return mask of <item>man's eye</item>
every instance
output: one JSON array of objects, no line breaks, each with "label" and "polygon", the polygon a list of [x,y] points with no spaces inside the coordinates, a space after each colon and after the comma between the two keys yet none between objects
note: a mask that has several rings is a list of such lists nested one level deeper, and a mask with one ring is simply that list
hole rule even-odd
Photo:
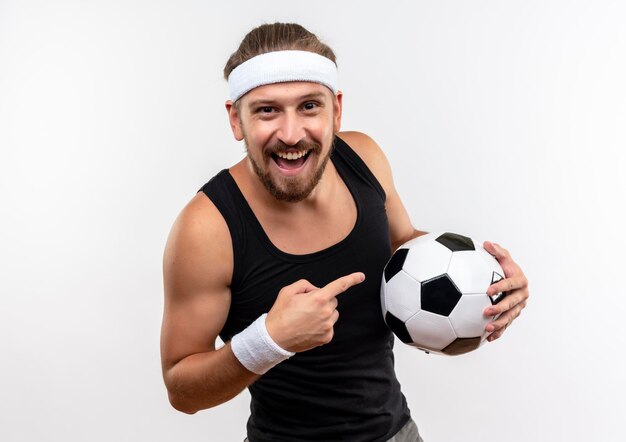
[{"label": "man's eye", "polygon": [[260,112],[265,113],[270,113],[274,110],[272,109],[274,108],[268,106],[260,108]]},{"label": "man's eye", "polygon": [[306,110],[312,110],[316,108],[317,106],[317,104],[313,102],[307,102],[309,103],[305,103],[303,107]]}]

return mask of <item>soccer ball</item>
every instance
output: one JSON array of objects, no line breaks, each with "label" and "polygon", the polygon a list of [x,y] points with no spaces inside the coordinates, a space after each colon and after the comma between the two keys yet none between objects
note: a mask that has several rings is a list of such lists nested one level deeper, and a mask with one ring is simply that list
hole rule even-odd
[{"label": "soccer ball", "polygon": [[453,233],[430,233],[409,241],[396,250],[384,268],[381,289],[382,309],[385,321],[396,336],[403,342],[427,352],[449,355],[459,355],[475,350],[482,344],[488,335],[484,327],[495,318],[483,315],[484,308],[502,301],[505,294],[501,293],[491,296],[486,295],[487,287],[504,278],[504,273],[497,260],[481,246],[468,237]]}]

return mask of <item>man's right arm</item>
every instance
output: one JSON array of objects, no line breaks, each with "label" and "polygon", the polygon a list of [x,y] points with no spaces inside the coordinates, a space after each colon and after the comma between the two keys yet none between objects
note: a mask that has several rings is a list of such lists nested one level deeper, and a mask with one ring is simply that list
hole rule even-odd
[{"label": "man's right arm", "polygon": [[230,305],[231,295],[229,287],[233,269],[233,257],[230,233],[222,216],[210,200],[199,192],[183,210],[173,225],[165,250],[163,266],[164,284],[164,310],[161,337],[161,352],[163,376],[171,404],[176,409],[189,414],[221,404],[233,398],[259,377],[242,366],[233,353],[228,343],[217,350],[215,342],[226,320]]},{"label": "man's right arm", "polygon": [[[165,300],[161,339],[161,352],[163,375],[171,403],[176,409],[191,414],[223,403],[233,398],[258,378],[249,362],[246,368],[234,354],[230,342],[216,350],[215,342],[226,321],[231,303],[230,284],[233,272],[233,254],[231,237],[225,221],[213,203],[202,193],[198,193],[185,208],[175,222],[169,237],[164,256],[164,284]],[[334,334],[334,325],[338,318],[336,296],[365,280],[362,273],[356,272],[341,277],[320,288],[304,280],[299,280],[279,290],[277,297],[264,322],[268,337],[285,352],[302,352],[330,342]],[[246,352],[255,352],[254,339],[241,338],[247,342],[239,347],[245,359]],[[263,361],[261,373],[280,361]],[[266,355],[260,350],[252,359]]]}]

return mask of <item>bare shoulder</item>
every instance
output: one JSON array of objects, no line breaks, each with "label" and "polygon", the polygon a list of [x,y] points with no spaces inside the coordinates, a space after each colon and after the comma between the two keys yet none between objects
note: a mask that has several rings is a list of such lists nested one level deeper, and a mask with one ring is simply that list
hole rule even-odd
[{"label": "bare shoulder", "polygon": [[362,132],[353,131],[338,132],[338,136],[348,144],[366,163],[369,161],[376,161],[380,155],[384,156],[382,150],[374,140],[368,135]]},{"label": "bare shoulder", "polygon": [[359,156],[365,163],[387,192],[393,187],[390,165],[383,151],[380,147],[371,137],[364,133],[355,131],[338,132],[338,136],[348,144]]},{"label": "bare shoulder", "polygon": [[[199,191],[183,209],[173,224],[167,243],[164,256],[164,270],[171,270],[181,274],[173,275],[165,275],[185,279],[196,279],[195,271],[209,272],[213,278],[217,277],[220,283],[229,282],[232,275],[232,245],[228,227],[222,215],[209,198]],[[205,267],[210,261],[211,269]]]}]

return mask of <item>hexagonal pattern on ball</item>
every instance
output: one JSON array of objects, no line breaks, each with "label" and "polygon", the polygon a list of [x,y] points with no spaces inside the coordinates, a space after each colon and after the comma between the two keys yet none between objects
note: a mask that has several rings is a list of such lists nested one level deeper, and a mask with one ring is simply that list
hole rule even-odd
[{"label": "hexagonal pattern on ball", "polygon": [[476,349],[480,346],[482,341],[480,337],[475,338],[458,338],[442,350],[442,353],[449,355],[458,355],[470,352]]},{"label": "hexagonal pattern on ball", "polygon": [[494,319],[493,317],[476,315],[476,312],[481,312],[486,308],[490,306],[491,302],[489,298],[486,294],[479,294],[475,295],[463,295],[448,318],[459,338],[470,338],[481,337],[485,332],[485,326]]},{"label": "hexagonal pattern on ball", "polygon": [[461,251],[466,251],[475,250],[475,246],[473,240],[470,238],[459,234],[447,232],[436,238],[436,241],[447,247],[449,249],[454,252]]},{"label": "hexagonal pattern on ball", "polygon": [[423,282],[446,273],[452,254],[450,250],[436,241],[423,241],[421,242],[416,242],[409,251],[404,262],[403,270],[418,281]]},{"label": "hexagonal pattern on ball", "polygon": [[[406,321],[417,312],[420,310],[420,306],[421,284],[410,276],[405,271],[400,271],[383,286],[384,311],[393,313],[392,314],[401,321]],[[387,293],[393,293],[393,296],[387,296]]]},{"label": "hexagonal pattern on ball", "polygon": [[387,263],[384,270],[384,278],[386,282],[390,281],[397,273],[401,271],[404,265],[405,260],[409,250],[408,248],[401,248],[396,250]]},{"label": "hexagonal pattern on ball", "polygon": [[413,344],[418,347],[424,347],[435,350],[441,350],[450,344],[456,339],[456,335],[449,321],[446,317],[422,310],[406,321],[406,327],[412,339]]},{"label": "hexagonal pattern on ball", "polygon": [[487,289],[491,284],[493,272],[503,274],[502,269],[495,258],[481,247],[474,251],[460,252],[453,253],[450,262],[447,273],[459,289],[464,294],[485,294]]},{"label": "hexagonal pattern on ball", "polygon": [[422,283],[421,290],[421,309],[444,316],[448,316],[454,309],[462,295],[446,273],[428,281]]},{"label": "hexagonal pattern on ball", "polygon": [[403,342],[407,344],[412,344],[412,339],[406,327],[405,322],[398,319],[392,313],[388,312],[385,315],[385,321],[394,334]]}]

